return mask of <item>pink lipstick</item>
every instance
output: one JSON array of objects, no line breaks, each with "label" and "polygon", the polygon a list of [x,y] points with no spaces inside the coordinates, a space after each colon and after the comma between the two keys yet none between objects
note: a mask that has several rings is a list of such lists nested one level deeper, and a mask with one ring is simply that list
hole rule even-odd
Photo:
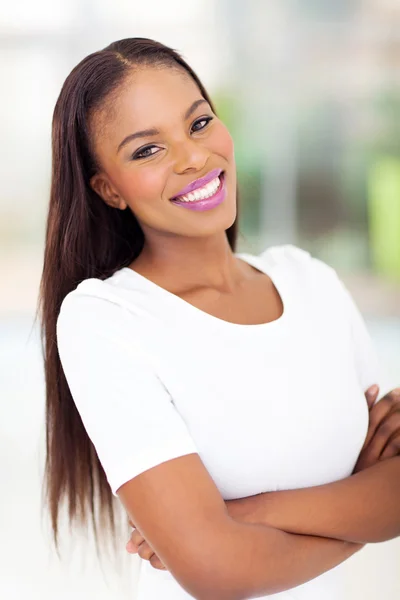
[{"label": "pink lipstick", "polygon": [[174,196],[170,199],[173,200],[179,196],[182,196],[192,192],[195,190],[204,186],[217,177],[222,173],[222,169],[216,168],[218,169],[214,169],[204,176],[194,181],[189,184]]},{"label": "pink lipstick", "polygon": [[[170,201],[178,206],[197,211],[203,211],[211,209],[217,206],[223,202],[226,196],[226,190],[225,173],[220,169],[215,169],[204,177],[196,180],[184,188],[178,195],[174,196]],[[212,194],[205,198],[198,198],[187,199],[187,195],[215,180],[217,177],[220,181],[215,184],[215,190]],[[177,201],[176,197],[186,196],[186,200],[182,199]]]}]

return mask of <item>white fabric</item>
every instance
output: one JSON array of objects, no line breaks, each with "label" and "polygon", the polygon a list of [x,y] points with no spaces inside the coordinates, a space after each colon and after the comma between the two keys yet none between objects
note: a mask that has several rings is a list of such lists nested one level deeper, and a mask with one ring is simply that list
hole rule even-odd
[{"label": "white fabric", "polygon": [[[233,324],[207,314],[128,268],[123,268],[104,281],[93,278],[84,281],[64,299],[57,323],[58,349],[69,387],[86,429],[96,449],[114,495],[121,485],[142,472],[167,460],[194,452],[198,453],[225,500],[272,491],[312,486],[331,482],[351,475],[367,432],[368,410],[364,392],[373,382],[381,385],[381,396],[390,389],[380,372],[378,360],[363,320],[350,295],[332,268],[299,248],[287,245],[269,248],[258,256],[242,253],[237,256],[270,276],[281,296],[284,306],[282,317],[270,323],[258,325]],[[178,600],[190,597],[169,573],[156,570],[143,560],[137,600]],[[301,586],[272,597],[286,599],[341,600],[342,570],[340,566]]]}]

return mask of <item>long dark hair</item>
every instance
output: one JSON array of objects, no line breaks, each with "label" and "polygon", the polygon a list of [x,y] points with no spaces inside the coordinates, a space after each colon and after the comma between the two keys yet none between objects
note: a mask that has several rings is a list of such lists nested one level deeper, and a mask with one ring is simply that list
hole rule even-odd
[{"label": "long dark hair", "polygon": [[[55,107],[52,126],[52,173],[50,199],[46,226],[44,260],[36,318],[40,311],[42,352],[44,357],[46,396],[46,449],[45,470],[43,479],[45,498],[43,505],[48,504],[54,544],[59,553],[59,523],[61,502],[67,501],[69,523],[75,522],[84,526],[91,520],[98,551],[98,526],[111,532],[115,543],[117,499],[113,495],[93,445],[85,430],[66,381],[58,354],[56,336],[56,324],[61,304],[66,295],[85,279],[93,277],[105,279],[121,268],[130,264],[141,252],[144,242],[143,231],[131,210],[120,210],[109,207],[90,187],[89,182],[97,167],[90,143],[88,119],[121,84],[135,65],[158,65],[184,69],[195,81],[202,95],[216,112],[207,93],[196,74],[176,51],[158,42],[145,38],[130,38],[115,42],[104,49],[90,54],[75,67],[65,81]],[[226,233],[233,252],[236,245],[238,216]]]}]

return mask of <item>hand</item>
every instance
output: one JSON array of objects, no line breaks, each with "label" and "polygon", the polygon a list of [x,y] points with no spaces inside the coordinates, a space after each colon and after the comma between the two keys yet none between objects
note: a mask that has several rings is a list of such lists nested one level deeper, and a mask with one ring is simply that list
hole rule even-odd
[{"label": "hand", "polygon": [[[369,427],[365,441],[354,469],[353,474],[372,466],[380,461],[400,454],[400,388],[395,389],[384,396],[379,402],[375,404],[379,391],[378,387],[373,391],[373,386],[367,390],[366,395],[369,411]],[[141,558],[149,561],[154,568],[160,570],[168,570],[145,539],[135,527],[134,523],[129,518],[129,523],[133,530],[126,546],[127,551],[131,553],[138,553]],[[229,515],[236,520],[253,523],[246,498],[225,501]]]},{"label": "hand", "polygon": [[396,388],[384,396],[379,402],[375,403],[379,389],[373,390],[369,388],[366,393],[366,396],[369,409],[369,426],[366,438],[362,449],[356,464],[353,474],[370,467],[380,461],[396,456],[400,454],[400,388]]},{"label": "hand", "polygon": [[129,553],[138,553],[141,558],[149,561],[152,566],[156,569],[161,570],[168,570],[165,566],[145,539],[135,527],[132,521],[129,519],[128,521],[131,527],[135,528],[134,529],[128,542],[126,548]]}]

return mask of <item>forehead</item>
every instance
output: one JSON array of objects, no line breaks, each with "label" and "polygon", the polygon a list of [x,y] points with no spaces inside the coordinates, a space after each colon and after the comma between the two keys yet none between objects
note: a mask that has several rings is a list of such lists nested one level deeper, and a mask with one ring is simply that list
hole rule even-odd
[{"label": "forehead", "polygon": [[106,136],[111,143],[116,140],[121,141],[121,136],[140,130],[154,127],[160,129],[182,119],[184,113],[193,102],[202,96],[197,84],[183,69],[164,67],[141,67],[133,72],[125,80],[93,118],[92,123],[92,131],[96,139],[100,133],[103,140]]}]

